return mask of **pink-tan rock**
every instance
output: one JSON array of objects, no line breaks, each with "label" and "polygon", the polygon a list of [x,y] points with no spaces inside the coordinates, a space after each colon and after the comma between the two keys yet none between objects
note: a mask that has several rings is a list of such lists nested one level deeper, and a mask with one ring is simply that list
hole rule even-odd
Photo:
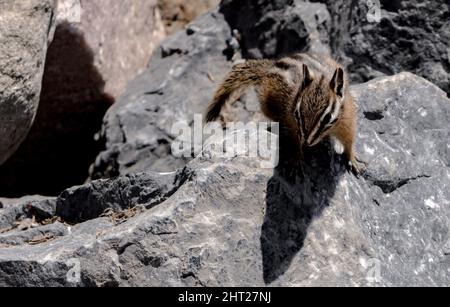
[{"label": "pink-tan rock", "polygon": [[59,14],[58,19],[59,23],[69,22],[74,31],[79,31],[83,36],[87,45],[92,51],[94,59],[94,64],[105,81],[105,92],[115,97],[119,96],[128,82],[145,68],[151,54],[165,36],[165,32],[157,6],[157,0],[59,0],[58,5]]}]

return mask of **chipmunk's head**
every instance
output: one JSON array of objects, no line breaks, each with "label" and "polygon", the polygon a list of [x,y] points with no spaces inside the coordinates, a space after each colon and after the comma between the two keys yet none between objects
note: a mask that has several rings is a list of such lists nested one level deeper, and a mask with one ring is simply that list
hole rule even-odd
[{"label": "chipmunk's head", "polygon": [[296,98],[296,107],[294,113],[298,126],[300,136],[300,140],[303,146],[311,147],[316,145],[326,137],[338,122],[342,115],[345,91],[345,78],[343,68],[337,68],[333,76],[330,80],[323,76],[315,76],[310,70],[307,65],[303,65],[303,80]]}]

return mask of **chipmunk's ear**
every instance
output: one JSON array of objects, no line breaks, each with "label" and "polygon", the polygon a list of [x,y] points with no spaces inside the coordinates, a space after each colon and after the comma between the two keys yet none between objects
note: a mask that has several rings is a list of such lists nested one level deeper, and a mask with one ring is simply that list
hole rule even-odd
[{"label": "chipmunk's ear", "polygon": [[306,64],[303,64],[303,80],[302,87],[305,88],[309,86],[314,80],[314,75]]},{"label": "chipmunk's ear", "polygon": [[344,95],[344,84],[345,82],[344,73],[343,69],[339,67],[335,72],[332,79],[330,83],[330,86],[334,93],[338,96],[342,98]]}]

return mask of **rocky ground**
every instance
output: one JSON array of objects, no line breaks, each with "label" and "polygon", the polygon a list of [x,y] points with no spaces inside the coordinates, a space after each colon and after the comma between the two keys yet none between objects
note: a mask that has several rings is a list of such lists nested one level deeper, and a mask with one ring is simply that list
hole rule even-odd
[{"label": "rocky ground", "polygon": [[[413,286],[448,286],[450,282],[450,105],[449,93],[450,57],[448,52],[450,7],[443,1],[384,1],[379,24],[367,21],[367,9],[365,2],[268,0],[223,0],[219,8],[200,17],[163,41],[142,74],[129,83],[124,93],[106,114],[99,138],[105,144],[91,168],[91,182],[67,189],[56,197],[29,197],[13,200],[0,198],[0,285],[5,286]],[[237,59],[272,57],[299,50],[329,52],[346,64],[353,80],[352,93],[360,106],[357,150],[368,168],[360,179],[348,174],[341,160],[326,143],[309,152],[301,165],[285,161],[284,140],[280,139],[280,164],[274,169],[260,168],[261,159],[244,157],[214,158],[209,147],[204,148],[204,157],[179,159],[170,150],[175,136],[171,128],[174,123],[185,121],[192,124],[195,113],[203,113],[217,84]],[[240,99],[232,111],[239,120],[261,119],[254,96],[250,93]],[[74,268],[79,270],[79,279],[73,277]],[[301,166],[304,176],[296,171]]]}]

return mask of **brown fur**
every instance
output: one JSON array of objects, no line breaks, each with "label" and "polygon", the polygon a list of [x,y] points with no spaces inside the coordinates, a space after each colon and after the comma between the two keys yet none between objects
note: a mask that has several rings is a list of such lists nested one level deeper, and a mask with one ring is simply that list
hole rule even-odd
[{"label": "brown fur", "polygon": [[[354,144],[357,126],[357,107],[350,93],[346,75],[342,67],[330,58],[303,54],[297,54],[277,61],[265,60],[251,60],[243,64],[236,65],[226,79],[219,87],[214,98],[207,111],[206,121],[210,122],[218,119],[225,104],[233,99],[233,94],[241,92],[251,86],[255,86],[257,90],[262,112],[270,119],[280,123],[282,129],[288,130],[293,137],[297,139],[300,147],[307,146],[313,146],[325,138],[332,136],[339,140],[345,148],[345,154],[352,170],[356,175],[360,171],[354,148]],[[342,101],[342,106],[335,122],[322,130],[319,124],[324,115],[329,113],[325,112],[330,105],[334,107],[338,101]],[[307,141],[311,138],[314,140],[311,144]],[[317,135],[313,131],[318,130]]]}]

